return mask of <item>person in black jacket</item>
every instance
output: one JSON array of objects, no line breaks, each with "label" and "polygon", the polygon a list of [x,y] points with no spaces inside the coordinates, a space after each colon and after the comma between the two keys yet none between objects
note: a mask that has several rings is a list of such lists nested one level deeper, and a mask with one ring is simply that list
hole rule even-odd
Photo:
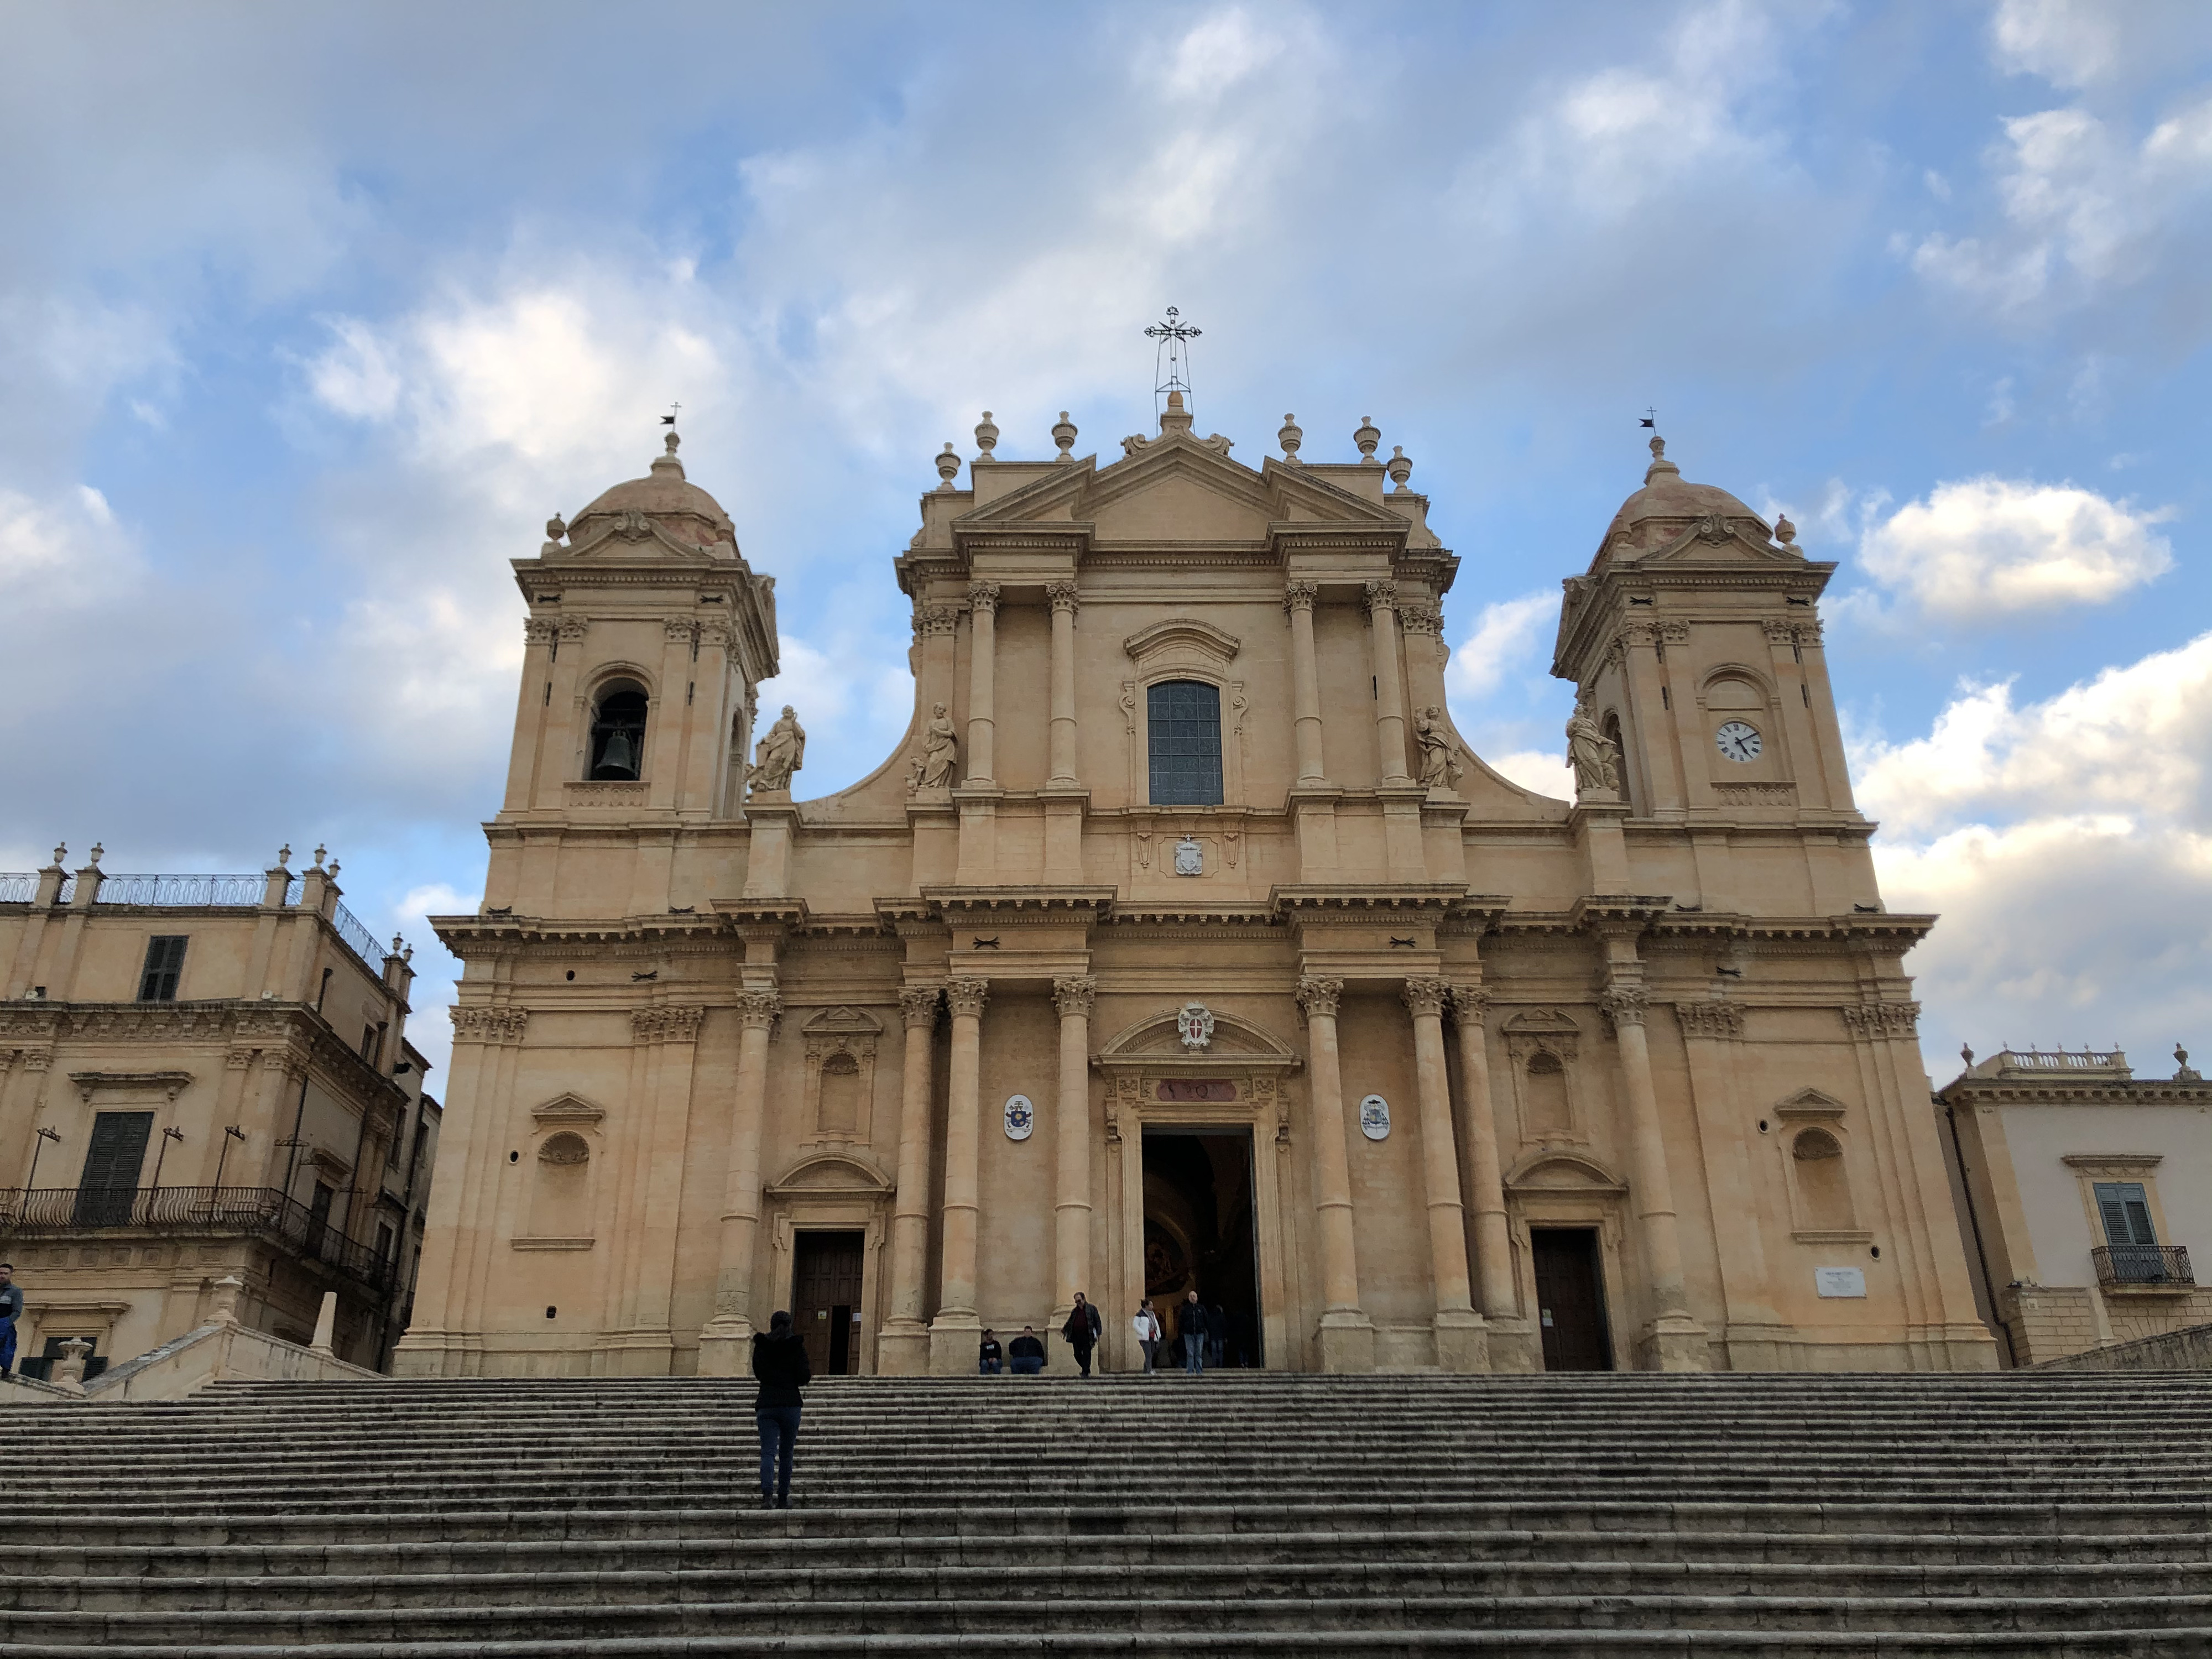
[{"label": "person in black jacket", "polygon": [[760,1483],[763,1509],[788,1509],[794,1449],[801,1418],[801,1389],[811,1381],[811,1364],[803,1340],[795,1334],[791,1313],[779,1310],[772,1316],[769,1332],[753,1337],[751,1367],[759,1386],[754,1405],[761,1449]]},{"label": "person in black jacket", "polygon": [[979,1374],[994,1376],[1001,1373],[1005,1354],[1002,1346],[996,1338],[994,1331],[987,1328],[982,1332],[979,1349]]},{"label": "person in black jacket", "polygon": [[1044,1369],[1046,1356],[1044,1346],[1030,1327],[1024,1326],[1021,1335],[1013,1339],[1008,1348],[1011,1372],[1016,1376],[1041,1374]]},{"label": "person in black jacket", "polygon": [[1072,1310],[1060,1334],[1072,1343],[1081,1376],[1090,1377],[1092,1352],[1103,1333],[1103,1319],[1096,1307],[1087,1303],[1083,1292],[1076,1291]]},{"label": "person in black jacket", "polygon": [[1187,1372],[1194,1376],[1201,1374],[1205,1364],[1207,1329],[1207,1314],[1195,1290],[1191,1290],[1177,1309],[1177,1334],[1182,1346]]}]

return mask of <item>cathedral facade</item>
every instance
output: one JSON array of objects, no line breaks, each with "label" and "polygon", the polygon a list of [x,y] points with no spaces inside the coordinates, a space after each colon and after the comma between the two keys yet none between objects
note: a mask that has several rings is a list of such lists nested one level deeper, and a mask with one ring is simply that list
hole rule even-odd
[{"label": "cathedral facade", "polygon": [[481,913],[436,921],[462,961],[445,1143],[404,1373],[737,1374],[772,1310],[793,1309],[823,1370],[972,1373],[980,1333],[1057,1332],[1077,1291],[1104,1309],[1109,1367],[1136,1364],[1131,1313],[1197,1292],[1221,1313],[1229,1362],[1286,1370],[1981,1369],[1995,1364],[1952,1216],[1903,958],[1934,920],[1884,909],[1844,763],[1817,610],[1831,571],[1723,489],[1685,483],[1662,447],[1564,594],[1553,672],[1577,686],[1572,803],[1509,782],[1467,748],[1446,712],[1442,605],[1459,566],[1367,422],[1352,462],[1307,462],[1294,423],[1257,468],[1196,429],[1179,396],[1109,464],[1079,457],[1064,415],[1048,460],[999,459],[988,416],[968,477],[949,445],[895,575],[913,605],[914,721],[895,753],[850,789],[805,800],[803,710],[756,711],[756,686],[778,672],[773,582],[739,555],[730,519],[669,452],[514,563],[530,611],[512,760]]}]

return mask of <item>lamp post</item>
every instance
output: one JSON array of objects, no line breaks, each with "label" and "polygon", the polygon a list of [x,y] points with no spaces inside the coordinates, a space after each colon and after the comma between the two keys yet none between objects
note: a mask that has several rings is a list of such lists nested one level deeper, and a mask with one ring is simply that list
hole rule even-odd
[{"label": "lamp post", "polygon": [[45,1144],[50,1141],[58,1145],[61,1139],[57,1131],[48,1126],[41,1126],[37,1129],[33,1158],[27,1178],[22,1200],[19,1204],[17,1224],[21,1224],[27,1209],[29,1195],[35,1187],[35,1171]]},{"label": "lamp post", "polygon": [[157,1153],[156,1164],[150,1184],[150,1190],[157,1192],[160,1185],[160,1180],[168,1144],[180,1141],[185,1138],[181,1128],[173,1125],[165,1127],[161,1133],[162,1143]]},{"label": "lamp post", "polygon": [[230,1141],[234,1138],[242,1142],[246,1139],[245,1133],[238,1125],[223,1126],[223,1143],[219,1153],[218,1165],[214,1183],[214,1189],[219,1194],[222,1182],[222,1177]]}]

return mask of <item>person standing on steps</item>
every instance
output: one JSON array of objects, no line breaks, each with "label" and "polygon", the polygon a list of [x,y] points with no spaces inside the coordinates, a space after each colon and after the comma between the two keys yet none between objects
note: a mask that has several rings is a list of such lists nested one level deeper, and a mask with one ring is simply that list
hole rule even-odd
[{"label": "person standing on steps", "polygon": [[761,1449],[760,1482],[763,1509],[788,1510],[795,1442],[801,1419],[801,1389],[811,1381],[811,1364],[803,1340],[795,1334],[792,1314],[780,1310],[772,1316],[769,1332],[753,1335],[751,1368],[759,1385],[754,1406]]},{"label": "person standing on steps", "polygon": [[1000,1375],[1003,1367],[1004,1352],[994,1332],[987,1328],[982,1332],[979,1352],[979,1374],[991,1376]]},{"label": "person standing on steps", "polygon": [[1198,1293],[1194,1289],[1187,1292],[1185,1299],[1177,1308],[1177,1334],[1182,1346],[1187,1373],[1193,1376],[1201,1375],[1205,1365],[1208,1322],[1206,1311],[1199,1300]]},{"label": "person standing on steps", "polygon": [[1158,1347],[1161,1338],[1161,1328],[1150,1299],[1145,1298],[1132,1321],[1133,1330],[1143,1357],[1142,1370],[1145,1375],[1157,1375],[1155,1365]]},{"label": "person standing on steps", "polygon": [[1083,1292],[1076,1291],[1070,1315],[1063,1325],[1061,1334],[1072,1343],[1081,1377],[1089,1378],[1093,1351],[1103,1333],[1103,1319],[1096,1307],[1087,1302]]},{"label": "person standing on steps", "polygon": [[21,1288],[12,1282],[12,1263],[0,1263],[0,1379],[11,1378],[15,1369],[17,1345],[17,1322],[23,1311],[24,1298]]},{"label": "person standing on steps", "polygon": [[1021,1335],[1013,1340],[1009,1348],[1011,1370],[1013,1375],[1024,1376],[1042,1374],[1047,1356],[1044,1346],[1030,1327],[1024,1326]]},{"label": "person standing on steps", "polygon": [[1206,1312],[1208,1363],[1218,1369],[1227,1364],[1228,1319],[1225,1310],[1218,1303],[1208,1306]]}]

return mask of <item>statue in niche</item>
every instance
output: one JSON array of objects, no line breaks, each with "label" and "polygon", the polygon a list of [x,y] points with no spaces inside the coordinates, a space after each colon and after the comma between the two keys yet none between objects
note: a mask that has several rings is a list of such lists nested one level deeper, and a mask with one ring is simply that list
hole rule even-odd
[{"label": "statue in niche", "polygon": [[748,774],[748,786],[755,794],[788,792],[793,775],[802,767],[806,733],[796,720],[794,708],[786,704],[778,720],[756,745],[755,761]]},{"label": "statue in niche", "polygon": [[1617,795],[1619,788],[1618,749],[1590,715],[1587,703],[1578,702],[1565,727],[1569,759],[1574,771],[1577,794],[1599,791]]},{"label": "statue in niche", "polygon": [[909,768],[909,791],[950,787],[958,757],[958,738],[945,702],[934,702],[931,717],[923,726],[921,750]]},{"label": "statue in niche", "polygon": [[1454,788],[1464,772],[1455,758],[1455,744],[1440,706],[1431,705],[1418,713],[1413,726],[1421,753],[1421,782],[1431,790]]}]

